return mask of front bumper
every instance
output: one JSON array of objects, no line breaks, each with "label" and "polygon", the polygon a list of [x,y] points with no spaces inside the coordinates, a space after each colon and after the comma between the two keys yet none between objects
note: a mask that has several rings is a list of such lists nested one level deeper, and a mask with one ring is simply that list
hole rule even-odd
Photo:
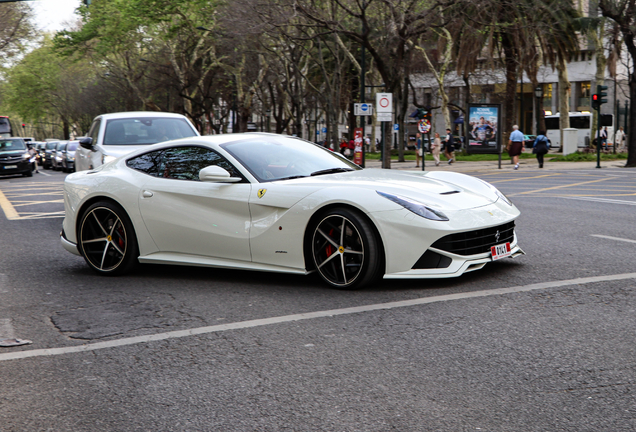
[{"label": "front bumper", "polygon": [[31,164],[26,160],[21,159],[20,161],[8,162],[0,162],[0,175],[20,174],[31,171]]},{"label": "front bumper", "polygon": [[81,256],[76,244],[66,239],[66,235],[63,229],[60,234],[60,239],[61,243],[65,250],[66,250],[71,253],[76,255]]},{"label": "front bumper", "polygon": [[[429,250],[451,259],[450,265],[444,268],[422,269],[413,269],[406,271],[388,274],[383,277],[386,279],[418,279],[447,278],[458,277],[465,273],[478,270],[482,268],[487,264],[494,261],[489,253],[483,253],[470,256],[465,256],[457,255],[437,249],[431,248]],[[510,258],[515,258],[521,255],[525,255],[525,252],[518,246],[515,234],[515,239],[511,246],[511,254]]]}]

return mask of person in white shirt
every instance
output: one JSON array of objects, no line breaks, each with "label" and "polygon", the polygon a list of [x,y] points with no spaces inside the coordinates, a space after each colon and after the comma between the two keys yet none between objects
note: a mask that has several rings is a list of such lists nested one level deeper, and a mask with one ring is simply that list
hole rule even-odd
[{"label": "person in white shirt", "polygon": [[614,140],[614,146],[616,150],[621,152],[625,150],[625,140],[626,140],[624,131],[623,127],[620,127],[618,131],[615,133]]}]

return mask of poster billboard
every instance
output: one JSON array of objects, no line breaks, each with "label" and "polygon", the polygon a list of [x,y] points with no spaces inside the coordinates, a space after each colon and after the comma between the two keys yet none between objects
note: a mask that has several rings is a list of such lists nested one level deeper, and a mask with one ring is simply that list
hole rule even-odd
[{"label": "poster billboard", "polygon": [[501,119],[501,105],[497,104],[469,104],[468,111],[468,121],[464,123],[466,126],[466,140],[467,144],[466,148],[468,153],[500,153],[501,149],[501,133],[500,129]]}]

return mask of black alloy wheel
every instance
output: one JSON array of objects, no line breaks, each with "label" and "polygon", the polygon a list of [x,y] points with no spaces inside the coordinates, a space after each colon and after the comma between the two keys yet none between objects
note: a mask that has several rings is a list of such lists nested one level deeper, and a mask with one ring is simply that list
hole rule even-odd
[{"label": "black alloy wheel", "polygon": [[357,289],[374,282],[382,276],[384,271],[384,264],[381,254],[381,249],[377,234],[370,223],[362,215],[348,209],[339,208],[333,209],[322,216],[313,231],[311,250],[314,264],[318,272],[325,281],[334,288],[343,289]]},{"label": "black alloy wheel", "polygon": [[136,237],[132,224],[125,212],[119,205],[108,201],[102,201],[92,205],[83,213],[78,228],[78,248],[88,264],[93,270],[102,275],[116,275],[128,272],[137,264],[138,248]]}]

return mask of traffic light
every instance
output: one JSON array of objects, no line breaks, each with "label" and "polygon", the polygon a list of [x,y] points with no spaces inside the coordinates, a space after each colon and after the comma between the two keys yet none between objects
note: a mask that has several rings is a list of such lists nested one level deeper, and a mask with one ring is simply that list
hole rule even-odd
[{"label": "traffic light", "polygon": [[600,106],[599,102],[598,101],[598,96],[597,94],[593,94],[592,97],[592,108],[595,110],[599,110]]},{"label": "traffic light", "polygon": [[598,104],[600,109],[600,105],[601,105],[608,102],[607,99],[603,99],[608,96],[606,92],[608,88],[609,87],[601,85],[597,85],[597,90]]}]

